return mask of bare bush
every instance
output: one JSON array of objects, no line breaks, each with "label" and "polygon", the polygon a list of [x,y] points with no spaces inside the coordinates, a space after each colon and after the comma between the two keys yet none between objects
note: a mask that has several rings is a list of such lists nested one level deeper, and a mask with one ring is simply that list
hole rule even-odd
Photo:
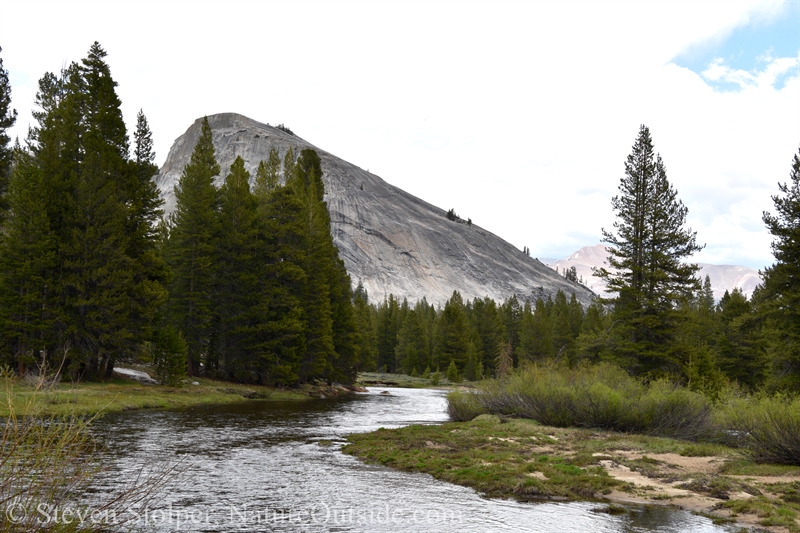
[{"label": "bare bush", "polygon": [[[176,481],[181,469],[178,464],[159,464],[151,468],[143,468],[132,481],[113,493],[96,494],[91,491],[93,484],[106,470],[99,457],[100,445],[88,430],[93,419],[42,417],[42,402],[47,390],[40,388],[51,379],[39,379],[36,387],[22,394],[16,389],[13,376],[7,371],[0,376],[5,385],[4,407],[7,413],[0,438],[0,532],[57,532],[128,531],[137,514],[129,511],[153,501],[169,483]],[[58,516],[70,516],[69,520],[57,520]]]}]

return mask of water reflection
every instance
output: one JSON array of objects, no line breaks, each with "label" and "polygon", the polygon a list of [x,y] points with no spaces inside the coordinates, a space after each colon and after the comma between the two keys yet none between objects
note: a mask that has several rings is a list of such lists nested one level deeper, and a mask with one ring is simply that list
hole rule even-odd
[{"label": "water reflection", "polygon": [[277,531],[332,532],[336,531],[371,532],[485,532],[490,531],[579,532],[716,532],[727,531],[702,517],[663,508],[633,508],[626,515],[612,516],[590,512],[597,504],[584,502],[535,504],[483,499],[470,489],[440,482],[425,474],[409,474],[363,463],[339,451],[347,434],[408,425],[438,423],[447,420],[443,393],[430,390],[392,389],[389,395],[379,394],[383,389],[371,389],[370,393],[344,399],[301,402],[250,402],[225,406],[202,407],[173,411],[142,411],[106,417],[95,428],[106,439],[114,474],[104,481],[108,488],[121,483],[143,463],[183,457],[189,467],[184,480],[152,509],[142,510],[140,525],[154,531],[245,532]]}]

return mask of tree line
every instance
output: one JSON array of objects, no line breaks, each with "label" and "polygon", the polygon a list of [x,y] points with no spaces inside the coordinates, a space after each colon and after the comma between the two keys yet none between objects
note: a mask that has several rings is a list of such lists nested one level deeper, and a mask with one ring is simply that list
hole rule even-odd
[{"label": "tree line", "polygon": [[[6,132],[15,122],[8,76],[0,60],[0,362],[24,373],[31,364],[57,366],[74,379],[108,377],[119,360],[152,359],[166,382],[186,373],[277,385],[292,385],[316,379],[351,382],[359,371],[378,370],[423,375],[445,370],[455,378],[477,379],[506,373],[526,362],[554,360],[573,367],[588,362],[611,362],[644,379],[667,377],[711,393],[729,381],[749,388],[800,389],[800,330],[798,276],[800,261],[800,158],[794,157],[789,184],[779,184],[780,194],[773,197],[776,213],[762,216],[772,236],[776,263],[763,271],[764,281],[749,300],[736,289],[715,303],[708,278],[699,280],[697,266],[685,261],[701,247],[685,224],[687,209],[680,201],[646,127],[641,127],[612,204],[616,217],[613,229],[602,233],[610,248],[609,268],[594,273],[606,281],[611,295],[583,308],[574,296],[559,292],[551,299],[494,301],[489,298],[466,300],[457,292],[439,308],[422,299],[413,305],[390,296],[382,302],[370,302],[363,284],[354,289],[332,240],[319,156],[312,150],[279,154],[275,149],[257,168],[253,187],[241,157],[225,170],[217,162],[208,121],[203,119],[200,138],[175,190],[177,206],[172,216],[164,219],[153,178],[157,171],[150,127],[141,110],[130,143],[104,50],[95,42],[86,58],[40,80],[34,121],[24,142],[12,145]],[[215,187],[214,177],[225,174],[223,187]]]},{"label": "tree line", "polygon": [[104,49],[94,42],[86,58],[40,80],[33,125],[24,144],[11,144],[6,132],[15,122],[7,71],[0,65],[0,360],[23,374],[28,366],[45,364],[59,369],[72,379],[108,378],[118,360],[153,360],[164,380],[173,382],[185,372],[276,385],[292,385],[315,379],[353,381],[359,358],[349,277],[332,241],[319,157],[314,150],[290,151],[281,160],[275,150],[258,166],[254,189],[240,157],[226,171],[225,183],[219,190],[212,179],[220,174],[207,118],[202,123],[202,134],[176,188],[177,208],[171,217],[163,218],[162,203],[153,180],[157,170],[150,127],[140,110],[131,147]]},{"label": "tree line", "polygon": [[[762,271],[763,280],[749,300],[739,288],[728,292],[716,303],[709,278],[698,278],[699,267],[686,260],[703,247],[696,242],[696,233],[685,227],[687,211],[667,177],[665,163],[654,148],[648,127],[642,126],[625,164],[625,174],[611,205],[617,217],[612,230],[603,230],[604,241],[610,245],[609,267],[594,272],[607,282],[609,297],[597,298],[586,309],[560,291],[553,299],[520,302],[515,296],[499,304],[487,298],[464,302],[458,292],[441,308],[435,309],[423,299],[412,307],[391,297],[371,307],[357,302],[356,308],[362,330],[371,330],[371,345],[363,348],[371,368],[419,374],[454,367],[463,378],[472,379],[500,375],[527,362],[555,361],[573,368],[585,364],[612,363],[645,380],[667,378],[713,396],[730,383],[749,390],[800,391],[800,151],[793,158],[789,183],[778,183],[779,194],[772,197],[776,214],[765,212],[762,219],[773,238],[772,249],[776,262]],[[364,289],[357,291],[357,298],[364,298]]]}]

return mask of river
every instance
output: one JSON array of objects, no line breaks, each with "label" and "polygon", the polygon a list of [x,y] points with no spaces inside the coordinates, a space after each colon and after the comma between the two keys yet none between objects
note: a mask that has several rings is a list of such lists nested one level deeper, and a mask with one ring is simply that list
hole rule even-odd
[{"label": "river", "polygon": [[137,511],[139,527],[146,531],[237,532],[524,532],[716,532],[733,530],[713,525],[710,520],[686,512],[657,507],[631,507],[628,514],[612,516],[590,512],[598,503],[527,503],[482,498],[471,489],[438,481],[428,475],[399,472],[382,466],[368,465],[339,451],[347,434],[408,425],[441,423],[448,420],[442,391],[419,389],[390,389],[388,395],[379,393],[384,389],[371,388],[369,392],[341,399],[300,402],[249,401],[239,404],[174,410],[140,411],[107,416],[96,423],[94,429],[106,443],[110,473],[98,490],[108,490],[120,486],[144,465],[181,459],[186,471],[165,496]]}]

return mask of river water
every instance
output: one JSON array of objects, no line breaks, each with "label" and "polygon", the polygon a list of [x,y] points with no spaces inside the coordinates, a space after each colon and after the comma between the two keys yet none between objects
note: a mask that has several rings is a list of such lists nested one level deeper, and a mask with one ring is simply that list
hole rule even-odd
[{"label": "river water", "polygon": [[391,389],[389,395],[379,394],[383,389],[370,388],[370,392],[341,399],[298,402],[254,402],[168,411],[141,411],[107,416],[95,424],[95,429],[106,442],[110,473],[99,490],[114,489],[140,470],[141,465],[181,459],[186,471],[165,496],[136,511],[140,528],[149,531],[234,532],[544,532],[715,532],[732,531],[686,512],[657,507],[631,507],[628,514],[613,516],[591,512],[599,503],[527,503],[482,498],[471,489],[438,481],[428,475],[399,472],[382,466],[368,465],[339,451],[347,434],[415,424],[430,424],[448,421],[442,391],[418,389]]}]

